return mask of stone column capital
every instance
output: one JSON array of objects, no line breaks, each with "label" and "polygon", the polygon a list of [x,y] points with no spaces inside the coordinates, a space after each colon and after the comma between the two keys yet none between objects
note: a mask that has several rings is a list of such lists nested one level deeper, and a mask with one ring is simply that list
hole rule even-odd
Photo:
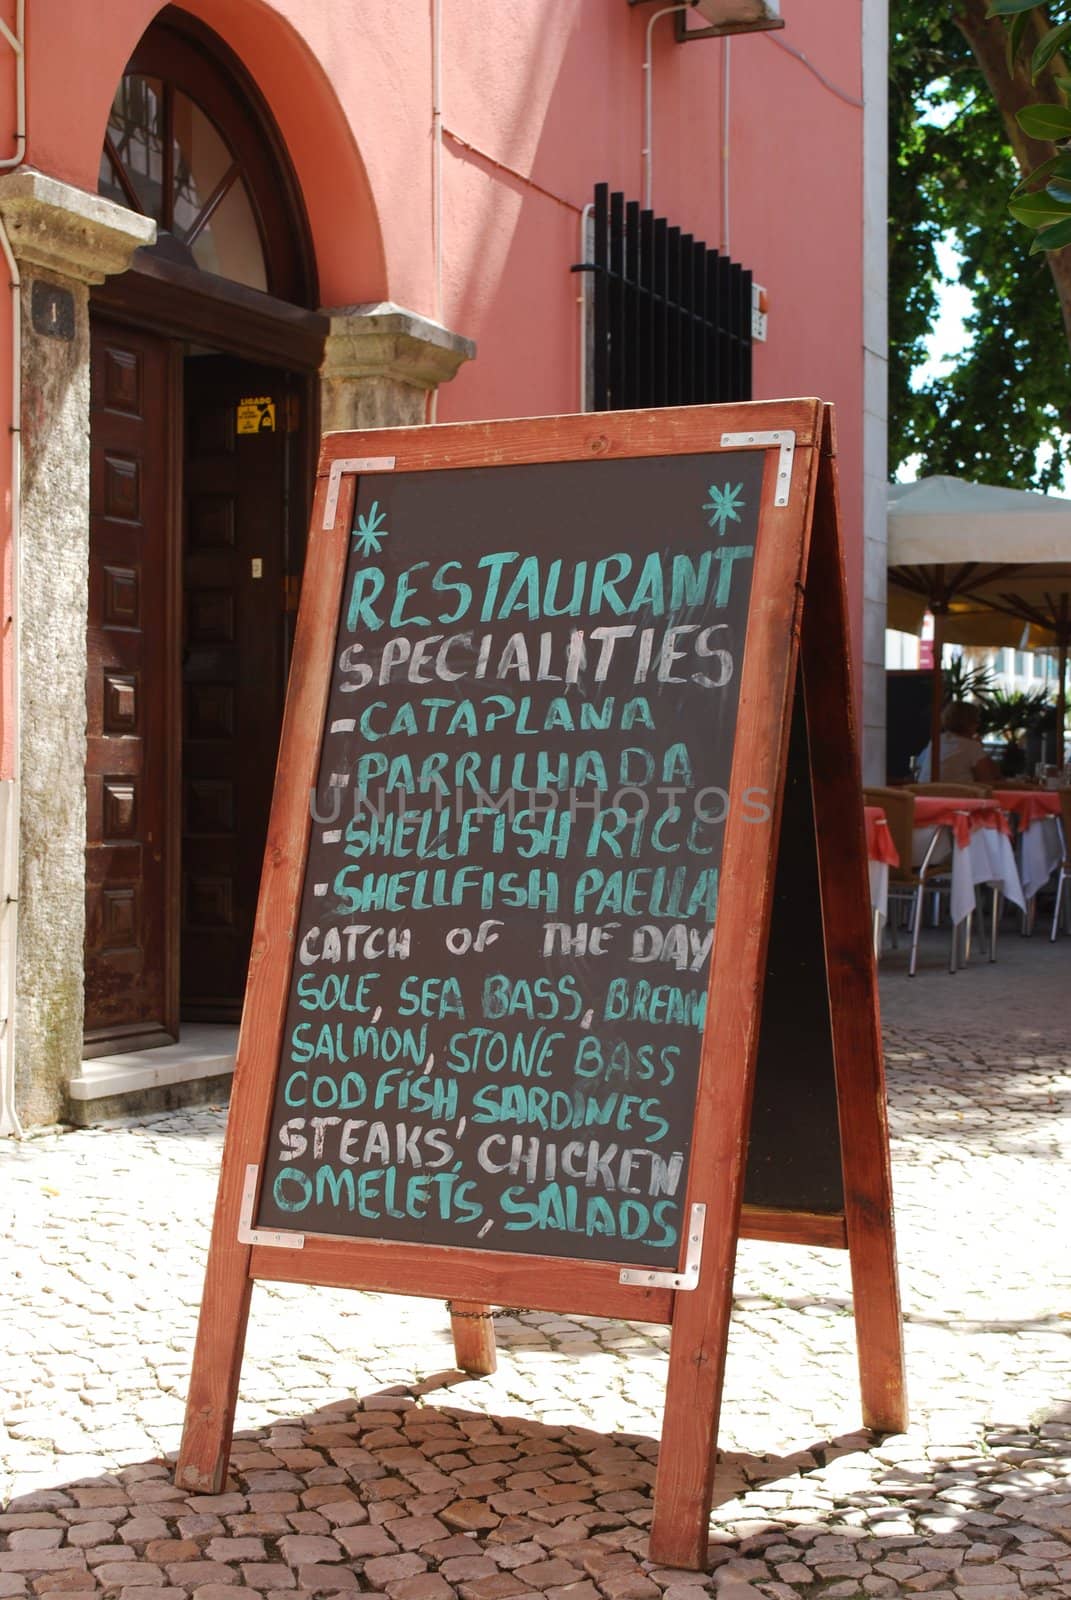
[{"label": "stone column capital", "polygon": [[321,371],[321,420],[324,431],[342,431],[389,426],[414,426],[425,422],[427,393],[455,376],[462,362],[475,357],[476,344],[429,319],[387,301],[328,309],[329,325]]},{"label": "stone column capital", "polygon": [[372,378],[393,380],[427,391],[453,378],[463,361],[474,359],[476,344],[427,318],[387,301],[329,309],[330,330],[325,343],[323,379],[339,381]]},{"label": "stone column capital", "polygon": [[31,168],[24,167],[0,178],[0,212],[18,264],[87,284],[103,283],[106,277],[126,270],[136,249],[154,243],[157,230],[155,221],[118,205],[102,197],[74,187]]}]

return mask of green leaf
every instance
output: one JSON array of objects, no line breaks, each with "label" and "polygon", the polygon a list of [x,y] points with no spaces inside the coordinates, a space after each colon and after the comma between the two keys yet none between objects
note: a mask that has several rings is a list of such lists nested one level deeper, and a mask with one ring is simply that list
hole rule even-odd
[{"label": "green leaf", "polygon": [[1054,177],[1071,179],[1071,152],[1061,152],[1047,160],[1025,176],[1012,192],[1014,197],[1026,192],[1029,185]]},{"label": "green leaf", "polygon": [[1046,192],[1052,199],[1071,206],[1071,183],[1060,180],[1056,180],[1046,185]]},{"label": "green leaf", "polygon": [[1023,11],[1005,23],[1007,35],[1006,46],[1006,57],[1009,76],[1014,76],[1016,60],[1019,54],[1025,33],[1030,21],[1029,13]]},{"label": "green leaf", "polygon": [[1039,230],[1029,250],[1031,255],[1044,251],[1060,249],[1071,243],[1071,215],[1063,220]]},{"label": "green leaf", "polygon": [[1041,228],[1059,220],[1071,213],[1071,204],[1063,203],[1046,193],[1023,196],[1023,198],[1009,202],[1009,211],[1019,221],[1032,228]]},{"label": "green leaf", "polygon": [[1052,79],[1052,82],[1065,97],[1071,97],[1071,77],[1067,76],[1057,76]]},{"label": "green leaf", "polygon": [[1016,197],[1027,191],[1029,185],[1044,178],[1049,177],[1054,171],[1060,159],[1059,155],[1049,158],[1023,177],[1012,192],[1012,198]]},{"label": "green leaf", "polygon": [[1038,8],[1038,0],[992,0],[986,15],[990,18],[1000,16],[1004,17],[1013,16]]},{"label": "green leaf", "polygon": [[1071,21],[1065,21],[1047,32],[1034,51],[1031,60],[1031,77],[1034,82],[1040,73],[1071,36]]},{"label": "green leaf", "polygon": [[1048,141],[1067,140],[1071,135],[1071,110],[1063,106],[1052,104],[1035,104],[1023,108],[1017,115],[1016,119],[1023,131],[1031,138]]}]

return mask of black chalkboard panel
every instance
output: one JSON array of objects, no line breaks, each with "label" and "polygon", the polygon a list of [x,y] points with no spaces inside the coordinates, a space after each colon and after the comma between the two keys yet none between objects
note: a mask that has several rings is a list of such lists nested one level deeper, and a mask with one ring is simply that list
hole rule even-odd
[{"label": "black chalkboard panel", "polygon": [[842,1167],[828,981],[808,747],[802,693],[797,689],[791,730],[771,922],[744,1195],[747,1205],[838,1215],[844,1208]]},{"label": "black chalkboard panel", "polygon": [[[763,466],[761,451],[376,475],[360,482],[341,606],[297,940],[258,1218],[259,1227],[669,1267],[677,1260]],[[744,787],[733,802],[759,820],[769,797]]]}]

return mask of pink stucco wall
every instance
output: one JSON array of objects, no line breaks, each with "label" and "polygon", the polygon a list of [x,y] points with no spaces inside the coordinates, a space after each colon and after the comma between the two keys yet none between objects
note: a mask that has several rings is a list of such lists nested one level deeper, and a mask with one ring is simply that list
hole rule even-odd
[{"label": "pink stucco wall", "polygon": [[[322,300],[329,307],[388,297],[477,340],[480,354],[439,397],[441,420],[568,411],[578,409],[578,277],[568,270],[579,257],[579,216],[598,179],[641,197],[643,40],[654,5],[627,6],[626,0],[442,0],[444,217],[441,309],[437,303],[432,229],[431,0],[187,0],[187,8],[215,28],[242,59],[275,112],[304,192],[316,249]],[[853,615],[859,617],[862,486],[862,116],[859,0],[785,0],[786,31],[732,41],[728,160],[722,141],[724,49],[721,40],[675,45],[670,17],[654,29],[654,202],[656,210],[712,244],[721,245],[727,208],[730,250],[770,292],[769,341],[755,351],[755,397],[815,393],[837,402]],[[70,183],[95,190],[103,131],[117,80],[136,40],[160,7],[147,0],[33,0],[28,41],[28,162]],[[12,127],[10,61],[0,49],[1,125]],[[0,373],[0,437],[6,437],[8,382]],[[6,315],[0,313],[0,358],[8,369]],[[0,451],[0,494],[8,494],[8,456]],[[827,82],[782,47],[801,51]]]}]

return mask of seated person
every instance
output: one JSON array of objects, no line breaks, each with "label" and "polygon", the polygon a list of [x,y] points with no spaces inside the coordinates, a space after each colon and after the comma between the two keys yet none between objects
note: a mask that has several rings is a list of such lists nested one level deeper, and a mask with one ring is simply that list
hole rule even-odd
[{"label": "seated person", "polygon": [[[951,783],[972,783],[987,784],[999,778],[999,769],[978,738],[979,708],[970,702],[958,701],[947,706],[942,719],[939,781]],[[918,782],[932,782],[932,745],[928,745],[918,759]]]}]

